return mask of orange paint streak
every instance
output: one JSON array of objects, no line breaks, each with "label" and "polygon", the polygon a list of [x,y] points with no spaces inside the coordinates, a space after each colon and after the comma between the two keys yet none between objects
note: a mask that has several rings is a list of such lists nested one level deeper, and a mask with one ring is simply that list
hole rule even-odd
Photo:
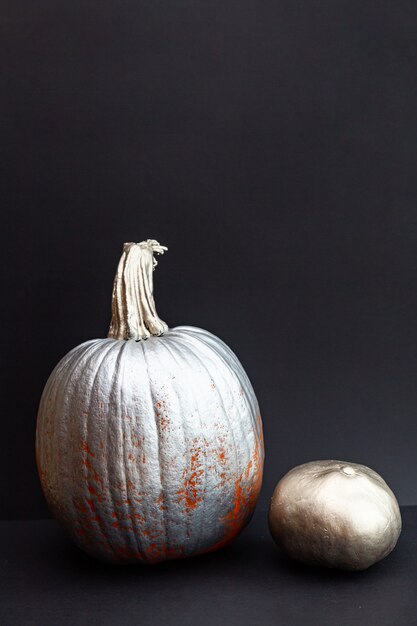
[{"label": "orange paint streak", "polygon": [[97,472],[94,468],[92,468],[93,476],[93,478],[94,480],[102,485],[103,484],[102,480]]},{"label": "orange paint streak", "polygon": [[81,449],[89,454],[90,456],[95,457],[95,455],[91,450],[88,445],[87,442],[82,442],[81,445]]},{"label": "orange paint streak", "polygon": [[252,456],[244,470],[234,483],[234,495],[232,507],[221,519],[225,531],[222,539],[212,546],[209,551],[213,551],[223,547],[230,543],[239,533],[244,527],[249,520],[253,513],[262,484],[263,464],[263,444],[256,440],[255,447]]},{"label": "orange paint streak", "polygon": [[264,441],[263,434],[263,430],[261,416],[258,414],[256,418],[259,432],[260,441],[263,446]]},{"label": "orange paint streak", "polygon": [[[247,466],[244,474],[246,479],[247,478],[248,478],[250,474],[250,470],[252,469],[252,460],[250,460]],[[257,461],[257,453],[256,448],[254,452],[254,457],[256,457],[256,463]]]}]

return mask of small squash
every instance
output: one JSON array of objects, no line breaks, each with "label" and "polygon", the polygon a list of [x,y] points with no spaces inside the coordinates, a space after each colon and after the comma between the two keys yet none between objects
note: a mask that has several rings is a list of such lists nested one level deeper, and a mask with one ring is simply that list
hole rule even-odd
[{"label": "small squash", "polygon": [[277,484],[272,497],[269,510],[269,526],[273,539],[290,557],[305,563],[353,571],[366,569],[389,554],[394,549],[401,531],[401,516],[399,506],[394,494],[380,475],[369,467],[360,464],[334,460],[323,460],[305,463],[290,470]]},{"label": "small squash", "polygon": [[261,420],[257,401],[250,383],[236,356],[221,340],[204,330],[187,326],[170,329],[157,315],[153,295],[152,273],[157,263],[153,254],[163,254],[166,249],[153,239],[142,242],[125,244],[114,282],[111,323],[107,338],[88,341],[70,351],[58,364],[47,381],[39,407],[36,440],[37,464],[43,490],[50,509],[80,548],[100,559],[119,563],[152,562],[193,555],[221,548],[233,540],[251,518],[261,486],[264,455]]}]

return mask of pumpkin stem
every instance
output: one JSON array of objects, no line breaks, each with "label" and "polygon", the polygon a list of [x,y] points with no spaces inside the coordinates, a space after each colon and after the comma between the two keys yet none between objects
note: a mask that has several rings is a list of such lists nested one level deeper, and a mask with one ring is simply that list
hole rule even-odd
[{"label": "pumpkin stem", "polygon": [[154,240],[149,239],[138,243],[125,243],[114,281],[112,299],[112,317],[108,334],[108,338],[123,339],[133,339],[138,340],[145,339],[153,335],[158,336],[168,330],[168,325],[158,317],[153,296],[153,271],[157,264],[154,254],[162,254],[168,249]]}]

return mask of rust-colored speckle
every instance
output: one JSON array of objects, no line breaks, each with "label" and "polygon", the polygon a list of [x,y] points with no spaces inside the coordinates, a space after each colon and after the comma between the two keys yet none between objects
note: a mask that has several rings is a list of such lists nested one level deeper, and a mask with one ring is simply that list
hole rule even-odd
[{"label": "rust-colored speckle", "polygon": [[170,420],[167,413],[166,402],[162,400],[155,403],[156,410],[155,414],[157,419],[158,427],[159,430],[162,431],[166,430],[169,426]]},{"label": "rust-colored speckle", "polygon": [[179,558],[183,555],[184,549],[183,547],[169,547],[164,544],[162,544],[155,542],[150,542],[145,551],[146,560],[153,562],[162,561],[162,560]]},{"label": "rust-colored speckle", "polygon": [[224,462],[226,457],[226,454],[224,448],[222,448],[217,452],[220,463]]},{"label": "rust-colored speckle", "polygon": [[204,473],[202,459],[205,455],[198,443],[198,439],[194,438],[190,451],[190,467],[184,469],[182,477],[183,479],[183,488],[176,493],[181,497],[179,499],[184,505],[186,513],[192,512],[199,504],[202,500],[202,476]]},{"label": "rust-colored speckle", "polygon": [[228,481],[229,481],[233,478],[230,474],[228,459],[226,448],[223,442],[215,452],[218,462],[217,469],[220,480],[220,488],[223,489]]},{"label": "rust-colored speckle", "polygon": [[165,499],[163,493],[162,493],[158,496],[157,501],[158,508],[162,511],[168,510],[165,504]]}]

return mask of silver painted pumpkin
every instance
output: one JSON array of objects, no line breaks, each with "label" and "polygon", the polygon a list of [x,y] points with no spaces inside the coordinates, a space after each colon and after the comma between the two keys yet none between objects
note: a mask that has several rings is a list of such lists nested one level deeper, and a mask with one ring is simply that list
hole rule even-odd
[{"label": "silver painted pumpkin", "polygon": [[261,421],[257,401],[249,380],[235,355],[220,339],[201,329],[185,326],[170,329],[158,318],[153,297],[152,273],[156,263],[154,253],[162,254],[166,249],[153,239],[137,244],[125,244],[114,283],[111,322],[108,338],[88,341],[70,351],[58,364],[47,381],[39,407],[36,441],[37,463],[42,486],[50,509],[80,547],[96,557],[113,562],[152,562],[193,555],[221,548],[233,540],[251,518],[261,486],[264,454]]}]

